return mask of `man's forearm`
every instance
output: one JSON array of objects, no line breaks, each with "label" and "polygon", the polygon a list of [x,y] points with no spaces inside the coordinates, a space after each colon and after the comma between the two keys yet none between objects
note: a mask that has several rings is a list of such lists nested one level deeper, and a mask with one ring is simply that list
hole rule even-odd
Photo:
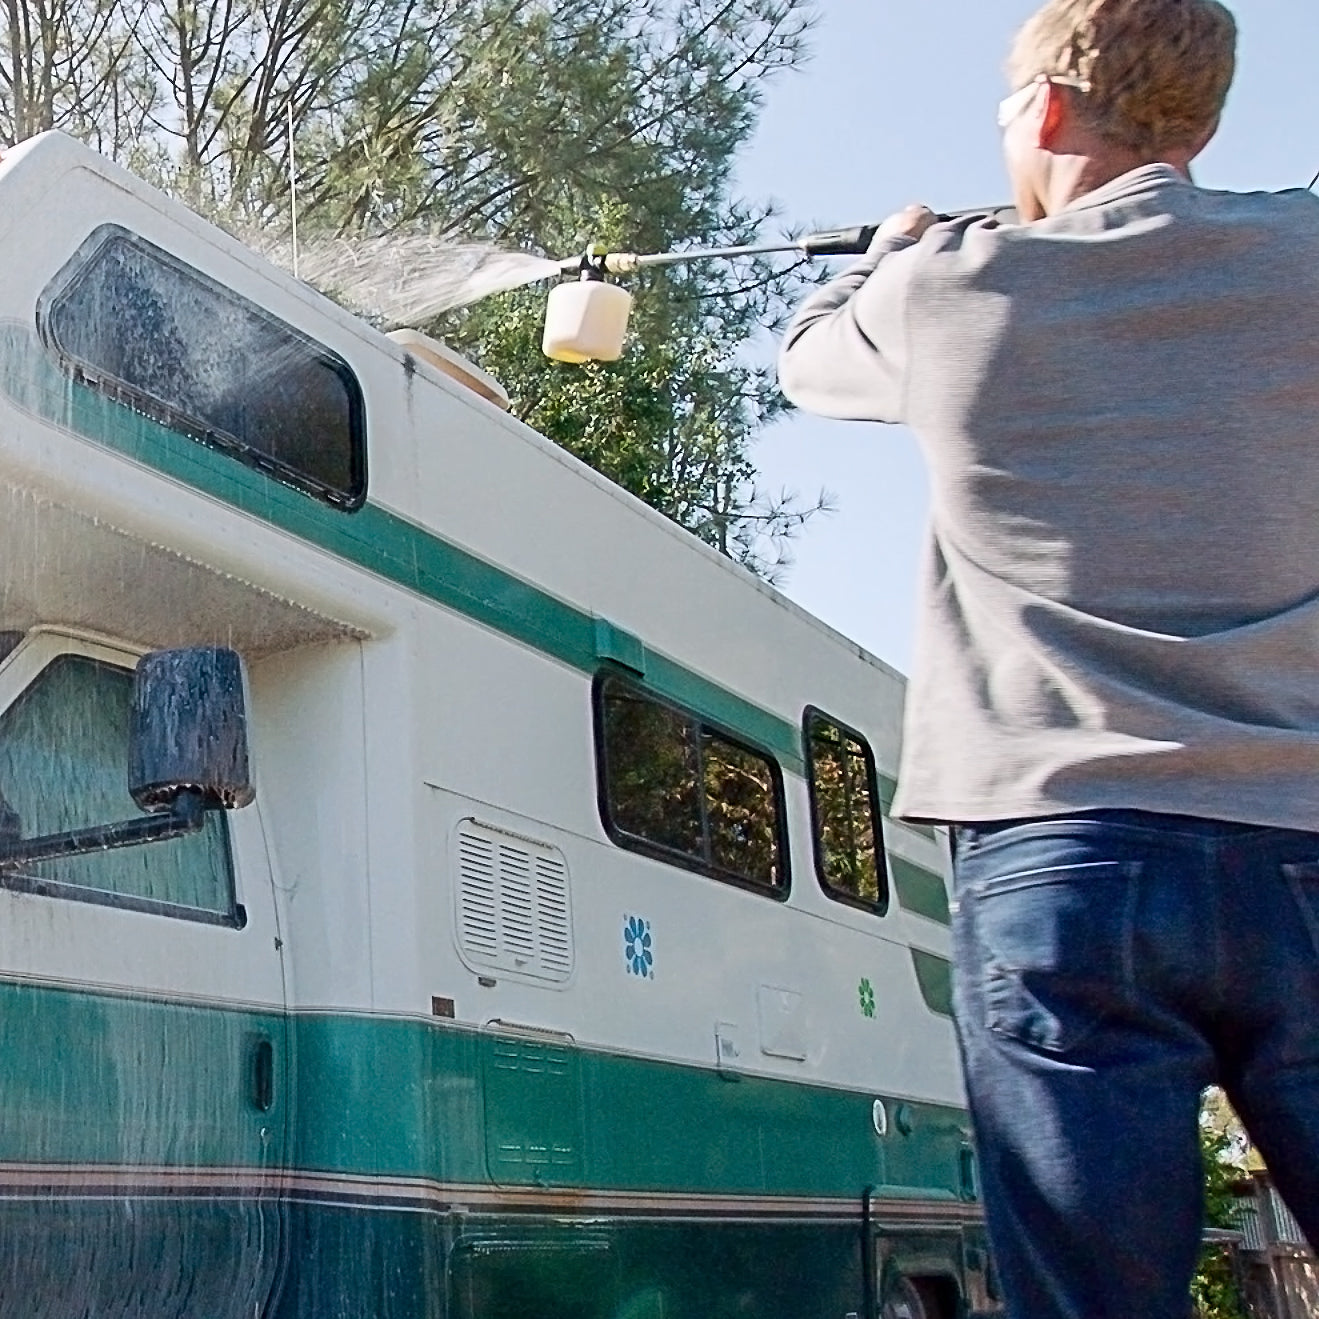
[{"label": "man's forearm", "polygon": [[799,309],[788,326],[779,356],[779,384],[789,400],[805,410],[837,418],[900,422],[904,390],[905,354],[903,323],[906,281],[905,271],[890,279],[882,269],[886,260],[916,245],[914,237],[880,235],[863,259],[809,297]]}]

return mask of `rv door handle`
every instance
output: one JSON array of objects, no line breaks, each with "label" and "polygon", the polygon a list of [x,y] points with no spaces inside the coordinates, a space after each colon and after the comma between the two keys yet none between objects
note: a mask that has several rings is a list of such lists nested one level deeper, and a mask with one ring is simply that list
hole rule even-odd
[{"label": "rv door handle", "polygon": [[256,1109],[266,1113],[272,1106],[274,1099],[274,1053],[272,1041],[261,1037],[256,1043],[252,1053],[250,1078],[251,1086],[251,1099]]}]

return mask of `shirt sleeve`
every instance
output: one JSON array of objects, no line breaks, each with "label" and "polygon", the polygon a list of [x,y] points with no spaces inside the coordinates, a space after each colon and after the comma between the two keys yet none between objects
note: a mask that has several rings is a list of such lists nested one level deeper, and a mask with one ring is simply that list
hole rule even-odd
[{"label": "shirt sleeve", "polygon": [[777,361],[780,386],[787,399],[804,410],[833,418],[897,423],[904,421],[907,364],[906,319],[907,291],[917,264],[918,241],[910,238],[878,238],[862,260],[808,298],[790,321]]}]

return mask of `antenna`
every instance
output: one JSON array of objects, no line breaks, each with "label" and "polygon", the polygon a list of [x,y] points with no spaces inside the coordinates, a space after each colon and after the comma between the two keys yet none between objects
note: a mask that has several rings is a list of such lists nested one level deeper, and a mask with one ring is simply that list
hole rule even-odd
[{"label": "antenna", "polygon": [[295,278],[299,278],[299,261],[297,219],[297,198],[294,144],[294,116],[292,100],[286,103],[287,119],[288,149],[288,168],[290,191],[291,237],[292,257],[292,273]]}]

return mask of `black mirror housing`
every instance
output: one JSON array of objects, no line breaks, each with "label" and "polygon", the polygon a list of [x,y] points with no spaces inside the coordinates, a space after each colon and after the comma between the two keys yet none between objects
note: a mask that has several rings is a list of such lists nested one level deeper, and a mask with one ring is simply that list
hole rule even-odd
[{"label": "black mirror housing", "polygon": [[142,657],[136,668],[131,715],[128,787],[135,803],[146,812],[169,810],[182,792],[197,793],[208,808],[236,809],[250,804],[256,794],[250,778],[247,732],[246,679],[242,658],[234,650],[218,646],[156,651]]}]

